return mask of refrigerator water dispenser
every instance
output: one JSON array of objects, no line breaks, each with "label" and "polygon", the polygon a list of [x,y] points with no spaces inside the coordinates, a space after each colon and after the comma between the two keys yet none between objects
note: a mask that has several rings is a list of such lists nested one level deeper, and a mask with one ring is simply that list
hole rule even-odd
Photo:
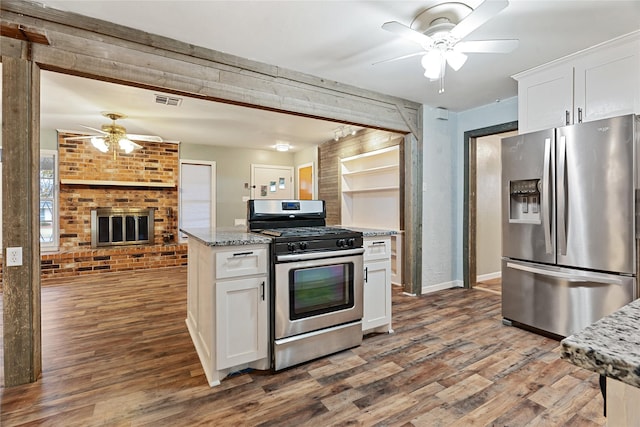
[{"label": "refrigerator water dispenser", "polygon": [[537,179],[532,179],[528,180],[524,180],[510,181],[510,222],[537,223],[541,223],[540,208],[540,192],[541,180]]}]

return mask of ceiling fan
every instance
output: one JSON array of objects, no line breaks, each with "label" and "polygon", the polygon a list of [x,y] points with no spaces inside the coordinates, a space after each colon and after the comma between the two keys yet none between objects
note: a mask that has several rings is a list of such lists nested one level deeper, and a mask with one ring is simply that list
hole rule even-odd
[{"label": "ceiling fan", "polygon": [[417,43],[422,47],[422,51],[378,62],[379,63],[388,62],[416,56],[422,56],[421,63],[424,69],[424,75],[431,80],[441,79],[439,93],[444,92],[444,76],[447,63],[455,71],[459,70],[467,60],[467,53],[508,53],[514,50],[518,45],[518,40],[513,39],[505,40],[491,40],[463,41],[463,39],[508,6],[508,0],[487,0],[474,9],[462,2],[446,2],[431,7],[418,14],[409,27],[397,21],[383,23],[382,28],[402,37]]},{"label": "ceiling fan", "polygon": [[148,135],[129,134],[124,127],[116,123],[116,120],[126,118],[126,115],[115,112],[102,112],[103,116],[109,118],[112,122],[108,124],[103,124],[100,129],[93,128],[88,126],[80,125],[80,126],[99,133],[101,135],[70,137],[66,140],[90,139],[93,146],[103,153],[107,153],[112,148],[114,152],[114,159],[116,155],[115,147],[117,146],[126,153],[131,153],[133,150],[143,148],[132,140],[154,142],[163,142],[162,138],[158,136]]}]

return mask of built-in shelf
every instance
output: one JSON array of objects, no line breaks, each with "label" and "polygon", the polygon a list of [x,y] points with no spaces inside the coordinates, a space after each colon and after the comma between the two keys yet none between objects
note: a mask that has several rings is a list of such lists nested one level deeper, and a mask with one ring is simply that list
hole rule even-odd
[{"label": "built-in shelf", "polygon": [[352,193],[350,194],[357,193],[369,192],[388,191],[397,191],[399,190],[399,186],[390,186],[386,187],[383,187],[365,188],[350,190],[343,190],[342,193]]},{"label": "built-in shelf", "polygon": [[389,165],[371,168],[361,170],[346,172],[341,173],[344,176],[352,176],[372,174],[376,174],[381,172],[399,170],[399,164]]},{"label": "built-in shelf", "polygon": [[61,184],[70,185],[82,185],[105,186],[113,186],[136,187],[146,187],[169,188],[174,188],[176,183],[152,182],[121,181],[94,180],[72,179],[61,179],[60,182]]}]

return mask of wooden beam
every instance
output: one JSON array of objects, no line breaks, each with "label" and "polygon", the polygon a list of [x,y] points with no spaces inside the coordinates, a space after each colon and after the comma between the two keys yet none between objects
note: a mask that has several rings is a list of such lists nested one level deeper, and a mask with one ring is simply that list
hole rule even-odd
[{"label": "wooden beam", "polygon": [[[423,199],[422,195],[423,177],[423,145],[422,134],[417,138],[412,134],[405,135],[404,150],[404,224],[403,253],[403,288],[405,293],[412,295],[421,295],[422,285],[422,213]],[[422,127],[420,122],[420,130]]]},{"label": "wooden beam", "polygon": [[[3,318],[4,368],[5,386],[9,387],[35,381],[41,372],[40,270],[39,229],[39,115],[40,107],[39,100],[40,82],[39,67],[27,59],[2,56],[2,91],[3,97],[2,120],[3,161],[2,178],[2,236],[4,260],[3,273]],[[17,266],[7,266],[6,248],[22,248],[22,264]],[[22,41],[24,56],[28,56],[28,43]]]}]

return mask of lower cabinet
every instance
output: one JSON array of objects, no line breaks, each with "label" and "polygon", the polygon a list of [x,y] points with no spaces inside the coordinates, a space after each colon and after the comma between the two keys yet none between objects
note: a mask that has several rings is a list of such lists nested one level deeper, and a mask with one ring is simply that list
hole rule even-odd
[{"label": "lower cabinet", "polygon": [[210,386],[219,385],[221,379],[233,372],[248,368],[270,369],[269,344],[269,289],[267,261],[268,245],[226,246],[210,246],[190,238],[188,252],[187,326]]},{"label": "lower cabinet", "polygon": [[392,306],[391,301],[391,238],[387,236],[364,237],[365,252],[364,257],[364,269],[363,316],[362,325],[363,333],[378,332],[393,332],[391,322],[392,316],[391,310]]},{"label": "lower cabinet", "polygon": [[266,277],[259,277],[236,280],[221,281],[216,284],[216,320],[217,326],[216,349],[217,369],[224,369],[268,357],[268,326],[266,292]]}]

